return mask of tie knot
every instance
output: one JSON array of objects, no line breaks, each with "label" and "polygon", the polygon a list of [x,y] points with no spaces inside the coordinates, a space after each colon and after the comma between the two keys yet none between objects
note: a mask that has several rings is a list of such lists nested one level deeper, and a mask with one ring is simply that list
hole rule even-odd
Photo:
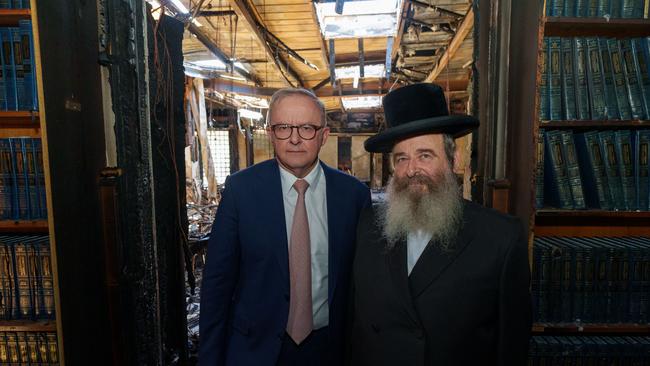
[{"label": "tie knot", "polygon": [[309,184],[306,180],[302,179],[299,179],[297,180],[296,180],[293,186],[296,191],[300,194],[303,195],[309,186]]}]

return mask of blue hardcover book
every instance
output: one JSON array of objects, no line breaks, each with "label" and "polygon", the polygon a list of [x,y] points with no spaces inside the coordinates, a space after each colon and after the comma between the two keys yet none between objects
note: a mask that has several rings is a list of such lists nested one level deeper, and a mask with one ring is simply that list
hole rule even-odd
[{"label": "blue hardcover book", "polygon": [[562,107],[561,84],[562,77],[561,72],[561,42],[559,37],[549,37],[549,53],[550,57],[549,62],[549,81],[548,79],[549,90],[550,120],[562,120]]},{"label": "blue hardcover book", "polygon": [[605,131],[599,132],[599,136],[602,150],[604,154],[604,159],[610,193],[612,197],[613,206],[617,210],[625,210],[626,206],[623,194],[622,182],[620,174],[620,170],[618,156],[616,153],[616,145],[614,136],[614,132],[610,130],[611,131]]},{"label": "blue hardcover book", "polygon": [[47,218],[47,210],[46,193],[44,172],[43,161],[43,156],[42,143],[41,139],[34,139],[34,145],[36,150],[35,154],[36,160],[35,166],[37,171],[37,177],[39,184],[39,198],[40,218]]},{"label": "blue hardcover book", "polygon": [[598,3],[598,7],[597,14],[599,17],[603,17],[607,16],[611,17],[610,6],[610,0],[599,0]]},{"label": "blue hardcover book", "polygon": [[620,118],[616,93],[616,88],[614,82],[614,78],[609,50],[608,51],[607,39],[600,37],[599,42],[602,65],[602,69],[604,86],[604,91],[606,103],[606,118],[611,120]]},{"label": "blue hardcover book", "polygon": [[624,72],[628,90],[628,96],[630,103],[632,119],[643,119],[645,116],[645,112],[643,106],[643,99],[640,82],[637,76],[638,74],[638,68],[632,47],[632,43],[630,39],[624,39],[620,41],[620,46]]},{"label": "blue hardcover book", "polygon": [[632,50],[636,60],[636,65],[637,77],[639,81],[642,98],[641,100],[646,119],[650,119],[650,70],[648,67],[648,63],[647,54],[644,50],[646,45],[643,39],[631,39]]},{"label": "blue hardcover book", "polygon": [[610,12],[611,18],[621,18],[621,14],[622,0],[611,0],[610,3]]},{"label": "blue hardcover book", "polygon": [[553,14],[552,7],[553,9],[554,4],[554,0],[546,0],[545,5],[545,15],[548,16],[552,16]]},{"label": "blue hardcover book", "polygon": [[549,68],[548,64],[549,60],[549,54],[550,42],[549,38],[545,38],[543,50],[540,55],[541,79],[538,87],[539,99],[539,116],[540,120],[544,121],[549,120],[550,116],[549,94]]},{"label": "blue hardcover book", "polygon": [[17,138],[12,140],[15,146],[14,152],[18,154],[16,156],[17,162],[16,166],[17,170],[18,192],[19,196],[19,215],[22,220],[31,219],[30,214],[30,198],[28,170],[28,160],[27,151],[24,143],[26,139],[22,138]]},{"label": "blue hardcover book", "polygon": [[587,49],[585,39],[581,38],[574,38],[574,52],[575,58],[574,67],[576,98],[577,118],[580,120],[590,120],[589,101],[588,79],[587,74]]},{"label": "blue hardcover book", "polygon": [[536,161],[535,184],[535,202],[536,208],[542,208],[544,204],[544,130],[540,128],[538,131],[538,137],[536,147]]},{"label": "blue hardcover book", "polygon": [[15,149],[13,139],[7,139],[7,144],[9,148],[11,160],[11,181],[12,193],[11,191],[12,199],[12,211],[11,218],[14,220],[18,220],[21,218],[20,213],[20,202],[18,182],[19,182],[18,161],[21,159],[17,159],[17,155]]},{"label": "blue hardcover book", "polygon": [[575,0],[564,0],[564,16],[567,17],[575,17],[576,15],[576,5]]},{"label": "blue hardcover book", "polygon": [[615,91],[619,113],[622,120],[628,120],[632,119],[630,101],[628,94],[627,83],[624,71],[624,62],[622,58],[619,46],[618,41],[614,39],[608,39],[607,42],[611,60],[614,81]]},{"label": "blue hardcover book", "polygon": [[599,16],[599,5],[600,1],[598,0],[587,0],[587,5],[588,7],[587,12],[587,16],[590,17],[595,17]]},{"label": "blue hardcover book", "polygon": [[588,16],[588,0],[575,0],[576,17],[584,17]]},{"label": "blue hardcover book", "polygon": [[11,219],[13,215],[12,213],[13,201],[13,190],[12,167],[11,152],[8,139],[0,139],[0,219]]},{"label": "blue hardcover book", "polygon": [[632,143],[632,136],[630,130],[619,130],[614,132],[614,139],[616,147],[616,151],[622,185],[623,198],[625,203],[625,208],[628,210],[636,210],[637,208],[636,190],[634,168],[634,159]]},{"label": "blue hardcover book", "polygon": [[0,8],[2,8],[6,9],[10,8],[10,0],[0,0]]},{"label": "blue hardcover book", "polygon": [[562,57],[561,57],[563,66],[561,78],[562,80],[562,102],[564,118],[566,120],[576,120],[576,105],[575,88],[574,65],[574,59],[572,41],[570,38],[561,38]]},{"label": "blue hardcover book", "polygon": [[25,78],[23,60],[23,56],[22,37],[20,28],[11,28],[11,31],[13,39],[13,59],[15,70],[16,89],[17,101],[17,110],[27,110],[27,101],[25,93]]},{"label": "blue hardcover book", "polygon": [[31,220],[39,218],[40,214],[39,201],[39,184],[35,165],[36,159],[35,153],[34,139],[28,138],[22,139],[24,152],[23,153],[26,158],[25,172],[26,172],[28,195],[28,218]]},{"label": "blue hardcover book", "polygon": [[635,155],[636,180],[638,207],[641,210],[650,210],[650,197],[649,193],[650,189],[649,170],[648,168],[650,164],[649,156],[650,136],[650,130],[636,130]]},{"label": "blue hardcover book", "polygon": [[573,136],[572,131],[560,131],[563,151],[571,193],[573,200],[573,205],[574,209],[585,209],[586,207],[583,191],[582,182]]},{"label": "blue hardcover book", "polygon": [[563,16],[564,6],[564,1],[566,0],[553,0],[551,7],[552,16],[559,17]]},{"label": "blue hardcover book", "polygon": [[587,69],[588,80],[590,100],[591,120],[602,120],[606,118],[606,99],[604,89],[604,85],[600,54],[599,43],[598,39],[594,37],[586,38],[587,47],[588,63],[589,67]]},{"label": "blue hardcover book", "polygon": [[545,190],[544,194],[546,202],[554,207],[564,209],[573,209],[573,200],[570,189],[566,163],[566,159],[563,152],[562,139],[560,131],[545,131],[545,148],[546,152],[545,161],[545,172],[544,176],[545,180],[544,184]]},{"label": "blue hardcover book", "polygon": [[621,14],[622,18],[633,18],[634,11],[635,7],[635,4],[636,0],[622,0],[622,5]]},{"label": "blue hardcover book", "polygon": [[6,108],[6,110],[17,110],[16,72],[14,62],[13,36],[11,28],[0,28],[0,34],[2,39],[4,76]]},{"label": "blue hardcover book", "polygon": [[592,208],[599,208],[605,210],[611,210],[613,207],[612,200],[607,179],[607,175],[603,157],[603,154],[597,131],[589,131],[584,133],[578,133],[574,135],[576,149],[581,175],[583,178],[583,191],[587,207]]},{"label": "blue hardcover book", "polygon": [[37,110],[36,86],[35,79],[35,64],[33,58],[33,50],[32,29],[31,20],[21,20],[19,23],[21,37],[22,59],[23,63],[24,85],[24,107],[20,110]]}]

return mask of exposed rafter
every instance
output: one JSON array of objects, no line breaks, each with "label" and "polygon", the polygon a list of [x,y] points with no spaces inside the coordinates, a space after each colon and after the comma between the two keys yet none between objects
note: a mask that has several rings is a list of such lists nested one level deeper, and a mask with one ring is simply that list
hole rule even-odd
[{"label": "exposed rafter", "polygon": [[454,36],[444,54],[440,58],[437,64],[425,80],[425,82],[433,82],[441,72],[448,64],[451,59],[459,48],[473,27],[474,23],[474,16],[473,9],[470,7],[463,21],[456,31],[456,35]]},{"label": "exposed rafter", "polygon": [[271,49],[267,40],[267,34],[268,32],[262,24],[253,13],[247,0],[231,0],[231,4],[238,16],[246,20],[250,27],[253,33],[264,49],[268,58],[272,60],[277,69],[285,80],[288,86],[294,86],[294,83],[288,78],[290,77],[294,79],[296,84],[303,86],[303,83],[296,71],[291,68],[287,61],[277,51],[275,52]]}]

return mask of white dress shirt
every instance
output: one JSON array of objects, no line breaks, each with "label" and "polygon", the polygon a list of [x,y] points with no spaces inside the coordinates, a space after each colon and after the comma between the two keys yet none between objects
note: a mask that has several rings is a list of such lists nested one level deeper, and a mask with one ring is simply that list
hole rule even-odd
[{"label": "white dress shirt", "polygon": [[[319,162],[304,179],[310,184],[305,194],[305,203],[309,225],[312,275],[312,309],[314,330],[321,328],[329,324],[328,292],[328,239],[326,185],[326,180],[321,166]],[[287,235],[288,240],[290,238],[294,212],[298,195],[293,185],[298,178],[280,166],[281,183],[282,187]]]},{"label": "white dress shirt", "polygon": [[408,275],[410,275],[413,268],[432,237],[432,234],[425,232],[421,230],[418,230],[414,232],[409,232],[407,236],[407,257]]}]

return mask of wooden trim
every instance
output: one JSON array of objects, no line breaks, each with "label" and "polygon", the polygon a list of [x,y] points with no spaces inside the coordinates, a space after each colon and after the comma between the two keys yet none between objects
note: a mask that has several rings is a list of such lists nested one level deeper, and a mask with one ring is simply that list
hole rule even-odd
[{"label": "wooden trim", "polygon": [[594,18],[547,17],[545,22],[544,35],[547,36],[572,37],[597,36],[602,36],[620,38],[643,37],[650,36],[650,20],[646,19],[616,19]]},{"label": "wooden trim", "polygon": [[35,220],[31,221],[23,220],[2,220],[0,223],[0,233],[48,233],[48,224],[47,220]]},{"label": "wooden trim", "polygon": [[0,331],[3,332],[56,332],[57,330],[56,322],[54,320],[50,321],[36,321],[14,320],[13,321],[9,320],[10,321],[0,321]]},{"label": "wooden trim", "polygon": [[7,26],[18,26],[19,20],[30,19],[31,15],[31,9],[0,9],[0,26],[6,27]]},{"label": "wooden trim", "polygon": [[548,209],[537,210],[536,215],[538,218],[543,217],[575,217],[598,218],[606,218],[611,220],[622,219],[644,219],[650,218],[650,211],[617,211],[595,210],[570,210]]},{"label": "wooden trim", "polygon": [[456,34],[450,43],[449,46],[445,52],[440,58],[437,64],[424,81],[427,82],[433,82],[447,65],[456,52],[460,47],[474,25],[474,17],[473,8],[470,7],[463,21],[457,30]]},{"label": "wooden trim", "polygon": [[614,333],[618,334],[622,333],[629,334],[648,334],[650,331],[650,325],[624,324],[547,324],[535,323],[532,327],[532,331],[534,334],[547,333],[596,333],[600,334],[607,333]]},{"label": "wooden trim", "polygon": [[0,111],[0,138],[28,137],[35,138],[41,137],[40,129],[39,116],[39,112],[23,111]]},{"label": "wooden trim", "polygon": [[613,211],[593,210],[546,210],[537,211],[535,218],[535,226],[534,230],[535,236],[593,237],[647,236],[650,236],[650,226],[648,222],[650,218],[650,212]]},{"label": "wooden trim", "polygon": [[539,125],[540,128],[604,128],[611,129],[612,127],[633,128],[650,128],[650,120],[596,120],[598,121],[590,120],[577,120],[573,121],[565,120],[563,121],[541,121]]}]

